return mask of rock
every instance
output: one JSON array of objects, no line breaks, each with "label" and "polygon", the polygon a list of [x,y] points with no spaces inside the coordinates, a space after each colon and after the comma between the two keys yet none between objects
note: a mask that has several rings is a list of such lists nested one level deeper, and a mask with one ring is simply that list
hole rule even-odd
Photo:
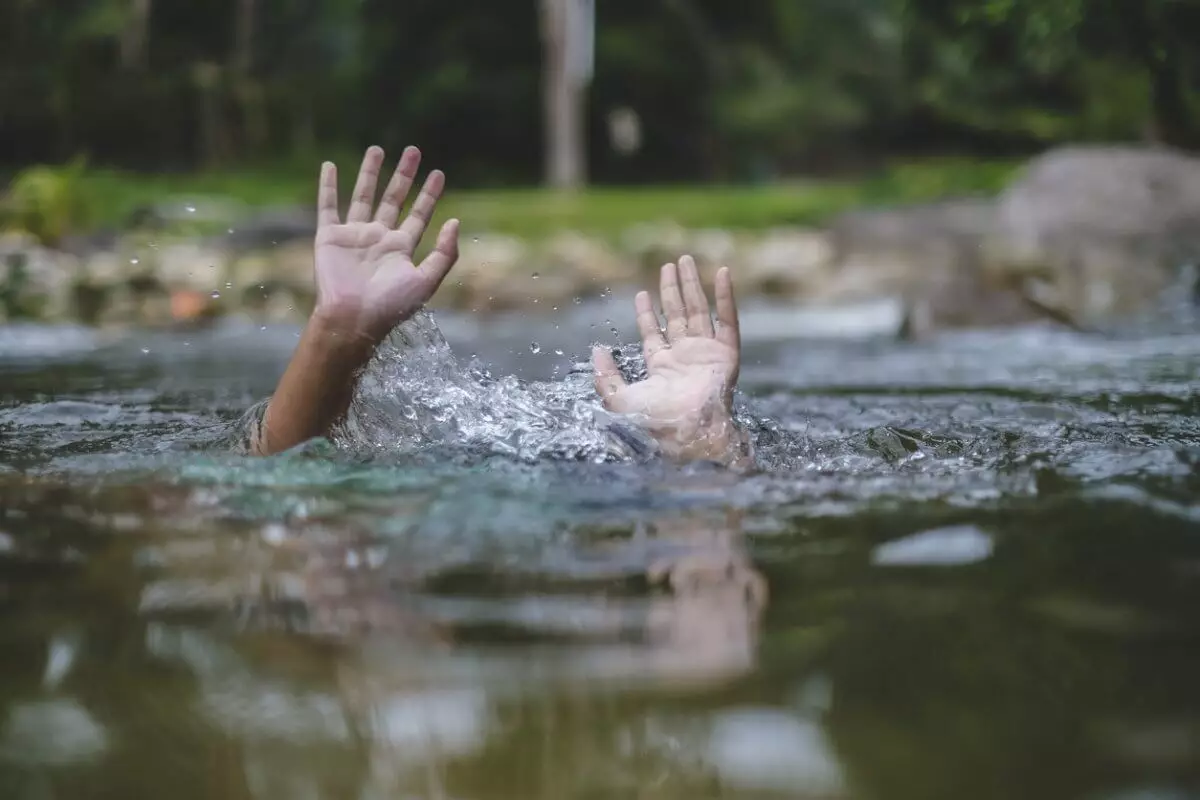
[{"label": "rock", "polygon": [[643,274],[651,273],[666,263],[675,261],[680,255],[685,254],[690,243],[687,230],[674,223],[645,223],[631,227],[621,237],[621,250],[630,258]]},{"label": "rock", "polygon": [[1032,161],[999,198],[995,223],[987,244],[987,260],[992,273],[1014,276],[1016,280],[1045,282],[1037,290],[1080,324],[1091,324],[1110,317],[1152,310],[1162,299],[1163,291],[1174,283],[1183,265],[1200,260],[1200,159],[1165,148],[1122,146],[1071,147],[1052,150]]},{"label": "rock", "polygon": [[768,232],[748,246],[737,257],[737,282],[743,292],[752,291],[759,294],[792,296],[812,294],[828,282],[833,252],[830,238],[823,232],[798,229],[782,229]]},{"label": "rock", "polygon": [[230,265],[228,286],[221,290],[223,307],[227,313],[234,310],[246,312],[256,317],[272,321],[301,321],[311,309],[315,294],[312,244],[308,240],[291,242],[269,250],[258,250],[241,255]]},{"label": "rock", "polygon": [[200,292],[220,291],[226,282],[230,257],[227,251],[217,249],[197,242],[177,241],[163,244],[148,251],[146,257],[138,257],[137,264],[131,263],[128,276],[152,275],[160,284],[171,289],[183,289]]},{"label": "rock", "polygon": [[852,211],[838,217],[828,226],[837,271],[852,273],[856,281],[845,286],[844,291],[862,290],[868,292],[904,290],[914,281],[927,277],[930,272],[950,273],[967,261],[974,261],[979,247],[993,226],[995,207],[991,200],[967,198],[897,209]]},{"label": "rock", "polygon": [[112,286],[123,281],[128,278],[128,259],[121,258],[115,251],[98,251],[84,257],[77,278],[77,283],[98,287]]},{"label": "rock", "polygon": [[437,304],[443,306],[453,305],[475,309],[523,307],[531,287],[527,285],[535,268],[533,264],[532,251],[524,241],[510,236],[485,234],[460,243],[460,259],[435,299]]},{"label": "rock", "polygon": [[[274,283],[278,277],[276,269],[277,262],[269,251],[255,251],[238,256],[231,262],[228,272],[230,281],[243,292],[248,292],[253,288]],[[309,255],[311,271],[311,249]]]},{"label": "rock", "polygon": [[838,217],[830,226],[835,268],[832,277],[815,296],[825,302],[860,301],[871,297],[900,296],[908,309],[902,335],[919,336],[937,328],[1008,325],[1046,318],[1049,312],[1018,289],[1020,283],[1002,271],[989,270],[984,259],[985,246],[995,227],[996,205],[989,199],[967,198],[899,209],[856,211]]},{"label": "rock", "polygon": [[42,247],[32,235],[19,233],[0,234],[0,319],[29,318],[56,320],[68,317],[71,311],[71,291],[73,280],[79,269],[77,260],[68,254]]},{"label": "rock", "polygon": [[571,276],[580,289],[600,288],[617,281],[628,281],[638,274],[637,264],[610,247],[602,240],[571,231],[563,231],[551,237],[542,247],[539,260],[544,267],[542,274]]},{"label": "rock", "polygon": [[693,256],[700,264],[709,265],[714,269],[720,266],[731,266],[740,259],[741,244],[735,234],[722,229],[703,229],[694,232],[687,236],[685,246],[675,258],[685,253]]}]

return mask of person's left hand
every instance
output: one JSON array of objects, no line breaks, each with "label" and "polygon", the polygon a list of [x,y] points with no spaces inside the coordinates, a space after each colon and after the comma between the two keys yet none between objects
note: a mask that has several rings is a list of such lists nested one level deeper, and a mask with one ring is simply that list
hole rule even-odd
[{"label": "person's left hand", "polygon": [[596,388],[608,410],[633,416],[659,441],[667,454],[680,458],[707,458],[729,462],[741,456],[733,452],[743,439],[734,421],[732,402],[740,365],[740,335],[731,277],[727,267],[718,271],[715,286],[718,326],[714,328],[707,299],[693,258],[684,255],[677,266],[669,263],[661,269],[660,292],[666,324],[665,336],[648,292],[638,293],[635,303],[648,376],[643,382],[626,383],[610,351],[598,346],[593,353]]}]

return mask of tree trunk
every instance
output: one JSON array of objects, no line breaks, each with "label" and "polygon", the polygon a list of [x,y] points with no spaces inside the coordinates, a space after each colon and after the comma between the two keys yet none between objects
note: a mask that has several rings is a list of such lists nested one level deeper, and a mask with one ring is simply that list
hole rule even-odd
[{"label": "tree trunk", "polygon": [[234,24],[234,45],[229,64],[234,98],[238,108],[242,131],[240,155],[259,150],[267,139],[265,104],[262,88],[254,82],[252,75],[254,61],[253,50],[256,0],[237,0]]},{"label": "tree trunk", "polygon": [[147,36],[152,6],[152,0],[131,0],[131,10],[120,39],[120,59],[122,67],[126,69],[140,69],[146,66]]},{"label": "tree trunk", "polygon": [[233,73],[239,77],[245,77],[249,75],[253,64],[253,44],[254,12],[255,0],[237,0],[234,33],[234,48],[231,65]]},{"label": "tree trunk", "polygon": [[544,51],[543,76],[545,140],[545,180],[552,187],[562,189],[578,189],[586,183],[586,151],[585,136],[586,90],[584,81],[570,74],[568,63],[572,54],[569,50],[570,0],[541,0],[541,17]]}]

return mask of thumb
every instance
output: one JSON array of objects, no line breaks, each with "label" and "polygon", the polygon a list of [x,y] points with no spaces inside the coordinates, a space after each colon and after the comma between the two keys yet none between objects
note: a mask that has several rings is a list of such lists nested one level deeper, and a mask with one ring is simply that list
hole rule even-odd
[{"label": "thumb", "polygon": [[594,370],[595,389],[606,404],[611,396],[627,385],[610,350],[597,345],[593,350],[592,358]]}]

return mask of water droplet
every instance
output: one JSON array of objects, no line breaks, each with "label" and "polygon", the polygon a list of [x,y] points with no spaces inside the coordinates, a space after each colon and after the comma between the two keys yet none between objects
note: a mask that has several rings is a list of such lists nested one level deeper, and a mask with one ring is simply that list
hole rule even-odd
[{"label": "water droplet", "polygon": [[539,299],[538,298],[534,298],[533,301],[534,304],[538,304],[539,303]]},{"label": "water droplet", "polygon": [[216,290],[212,291],[211,296],[214,299],[219,299],[221,295],[219,291]]},{"label": "water droplet", "polygon": [[228,228],[227,231],[228,234],[232,234],[234,233],[234,229],[232,228]]},{"label": "water droplet", "polygon": [[260,327],[260,331],[265,331],[267,330],[267,326],[265,325],[263,325]]},{"label": "water droplet", "polygon": [[583,298],[578,296],[577,296],[573,298],[573,302],[575,305],[579,305],[583,303]]},{"label": "water droplet", "polygon": [[232,282],[228,281],[227,281],[225,285],[226,290],[227,289],[231,289],[234,287],[233,286]]},{"label": "water droplet", "polygon": [[557,349],[557,347],[554,351],[555,355],[560,356],[564,355],[564,351],[561,349]]},{"label": "water droplet", "polygon": [[472,237],[472,243],[478,243],[479,241],[479,237],[477,236]]},{"label": "water droplet", "polygon": [[541,273],[537,272],[533,272],[531,276],[532,279],[535,280],[539,279]]},{"label": "water droplet", "polygon": [[141,352],[144,354],[148,354],[150,353],[150,349],[148,348],[141,348]]},{"label": "water droplet", "polygon": [[541,352],[541,347],[537,342],[533,342],[530,346],[530,353],[537,354]]},{"label": "water droplet", "polygon": [[559,309],[560,308],[556,305],[552,307],[553,312],[554,311],[558,311]]},{"label": "water droplet", "polygon": [[196,209],[195,205],[189,204],[185,206],[185,210],[189,213],[195,213]]},{"label": "water droplet", "polygon": [[139,264],[140,260],[138,257],[134,257],[130,259],[130,264],[135,265]]}]

